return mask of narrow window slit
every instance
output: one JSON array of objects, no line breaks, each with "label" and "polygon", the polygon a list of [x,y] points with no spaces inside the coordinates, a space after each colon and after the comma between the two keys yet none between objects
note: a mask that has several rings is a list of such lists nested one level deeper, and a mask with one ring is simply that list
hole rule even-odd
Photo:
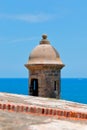
[{"label": "narrow window slit", "polygon": [[54,81],[54,91],[56,91],[56,81]]}]

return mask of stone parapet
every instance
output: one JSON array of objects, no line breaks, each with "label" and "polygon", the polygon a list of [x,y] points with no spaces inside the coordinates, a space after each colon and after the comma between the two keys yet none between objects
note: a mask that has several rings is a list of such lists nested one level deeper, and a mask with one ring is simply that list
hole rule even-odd
[{"label": "stone parapet", "polygon": [[79,120],[87,120],[87,113],[83,112],[85,113],[81,112],[77,112],[73,111],[65,110],[54,108],[49,108],[37,106],[31,105],[20,104],[8,102],[9,103],[5,103],[1,101],[0,102],[0,109],[5,111],[6,110],[12,112],[16,112],[28,114],[33,114],[41,116],[48,116],[55,117],[57,119],[64,119]]}]

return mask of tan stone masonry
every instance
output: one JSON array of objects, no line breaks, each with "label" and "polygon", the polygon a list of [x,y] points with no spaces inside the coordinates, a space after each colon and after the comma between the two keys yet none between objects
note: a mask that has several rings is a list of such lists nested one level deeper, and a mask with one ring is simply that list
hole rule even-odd
[{"label": "tan stone masonry", "polygon": [[86,104],[82,104],[68,101],[55,99],[49,98],[44,98],[32,96],[19,95],[15,94],[4,93],[0,93],[0,111],[16,114],[20,114],[24,116],[37,116],[39,119],[41,115],[41,118],[45,118],[45,117],[48,118],[59,120],[59,119],[71,121],[77,121],[75,120],[82,122],[87,122],[87,106]]},{"label": "tan stone masonry", "polygon": [[61,118],[62,119],[67,118],[65,119],[80,120],[87,120],[87,113],[83,112],[85,113],[80,112],[70,111],[54,108],[49,108],[34,106],[32,105],[28,106],[30,105],[18,104],[13,103],[7,102],[9,103],[5,103],[1,101],[0,102],[0,109],[3,110],[7,110],[11,112],[20,112],[28,114],[36,114],[44,116],[49,116],[54,117],[58,119]]}]

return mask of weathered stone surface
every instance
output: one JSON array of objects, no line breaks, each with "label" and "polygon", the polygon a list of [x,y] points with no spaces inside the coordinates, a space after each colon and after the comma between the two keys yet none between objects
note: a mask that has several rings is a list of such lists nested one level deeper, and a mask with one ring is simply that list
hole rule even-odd
[{"label": "weathered stone surface", "polygon": [[[50,108],[50,113],[54,113],[53,114],[54,116],[56,111],[54,111],[52,112],[52,108],[53,109],[57,110],[55,109],[67,110],[76,112],[80,112],[87,113],[87,105],[83,104],[76,103],[62,100],[58,100],[50,98],[44,98],[28,96],[12,94],[2,93],[0,93],[0,103],[7,104],[9,104],[8,105],[10,109],[10,104],[14,104],[18,106],[23,105],[21,106],[26,105],[33,106],[31,112],[32,110],[33,114],[24,113],[17,108],[18,110],[17,112],[13,112],[9,110],[9,111],[3,109],[2,111],[0,108],[0,130],[50,130],[48,129],[53,130],[87,130],[87,120],[74,120],[70,119],[70,121],[68,118],[64,119],[58,119],[54,118],[51,116],[42,116],[38,114],[39,115],[34,114],[34,106],[37,106],[38,108],[38,113],[41,113],[42,110],[40,108],[42,107],[47,109],[47,111],[45,111],[45,114],[48,114],[48,108]],[[4,107],[5,109],[5,106]]]},{"label": "weathered stone surface", "polygon": [[[51,67],[47,67],[47,69],[44,69],[44,68],[40,70],[38,69],[33,70],[35,69],[31,70],[30,71],[30,77],[29,75],[30,79],[29,77],[30,83],[31,85],[31,80],[34,79],[38,79],[38,96],[45,97],[56,98],[60,98],[60,70],[58,70],[54,69],[53,72]],[[55,94],[54,87],[54,83],[56,80],[56,92]],[[36,67],[37,69],[37,64]]]},{"label": "weathered stone surface", "polygon": [[61,120],[57,120],[53,118],[42,116],[30,115],[18,113],[15,112],[15,113],[4,111],[0,110],[0,130],[50,130],[48,129],[53,130],[87,130],[87,122],[79,122],[75,121]]},{"label": "weathered stone surface", "polygon": [[68,110],[72,111],[79,112],[87,113],[87,106],[86,104],[82,104],[68,101],[64,100],[58,100],[60,99],[56,100],[58,99],[48,98],[36,97],[32,96],[20,95],[14,94],[4,93],[0,93],[0,101],[4,102],[2,103],[8,103],[9,105],[10,101],[12,103],[21,104],[30,105],[43,107],[48,108],[52,108],[64,110]]}]

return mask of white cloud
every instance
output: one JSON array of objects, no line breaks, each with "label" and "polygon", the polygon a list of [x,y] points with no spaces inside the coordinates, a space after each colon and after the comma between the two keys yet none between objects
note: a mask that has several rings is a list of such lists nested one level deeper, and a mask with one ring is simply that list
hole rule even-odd
[{"label": "white cloud", "polygon": [[38,37],[32,37],[30,38],[24,38],[12,39],[5,39],[7,38],[1,39],[0,37],[0,43],[21,43],[19,42],[23,43],[24,41],[24,43],[28,41],[32,41],[38,39]]},{"label": "white cloud", "polygon": [[33,37],[29,38],[22,38],[11,40],[10,39],[9,43],[16,43],[21,42],[30,41],[38,39],[38,37]]},{"label": "white cloud", "polygon": [[15,14],[17,15],[13,14],[14,15],[6,14],[0,14],[0,19],[6,19],[15,20],[19,20],[29,22],[43,22],[48,21],[54,18],[54,15],[47,14],[41,13],[43,14],[39,13],[41,14]]}]

